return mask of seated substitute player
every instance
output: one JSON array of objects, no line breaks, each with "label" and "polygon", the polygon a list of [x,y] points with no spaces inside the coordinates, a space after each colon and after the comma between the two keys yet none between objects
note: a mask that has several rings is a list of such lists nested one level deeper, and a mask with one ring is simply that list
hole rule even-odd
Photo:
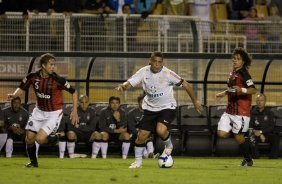
[{"label": "seated substitute player", "polygon": [[280,142],[279,137],[275,132],[275,118],[274,114],[270,109],[265,107],[266,101],[266,96],[263,94],[259,94],[256,99],[256,105],[252,110],[250,124],[250,128],[254,128],[252,129],[255,140],[254,144],[251,145],[251,147],[253,158],[259,158],[259,152],[257,144],[259,142],[269,142],[271,146],[270,151],[269,158],[272,159],[277,159],[279,154],[279,144]]},{"label": "seated substitute player", "polygon": [[69,122],[68,124],[67,122],[67,147],[70,159],[75,157],[74,151],[75,149],[75,142],[86,142],[88,145],[92,139],[94,139],[96,134],[100,134],[97,132],[95,132],[97,124],[97,120],[95,110],[89,107],[89,100],[88,96],[82,94],[79,98],[79,105],[77,109],[79,119],[79,123],[75,125],[73,125]]},{"label": "seated substitute player", "polygon": [[17,97],[11,100],[11,106],[4,109],[3,108],[3,112],[4,126],[8,135],[6,143],[6,157],[10,158],[11,156],[12,158],[13,148],[13,142],[16,141],[22,141],[24,144],[25,134],[25,127],[27,123],[29,116],[28,112],[22,107],[21,106],[21,101],[20,97]]},{"label": "seated substitute player", "polygon": [[77,124],[79,121],[77,114],[77,95],[76,91],[66,80],[55,73],[55,67],[56,59],[52,54],[46,53],[41,56],[39,61],[39,65],[40,69],[38,71],[29,73],[22,81],[19,87],[12,94],[8,94],[8,100],[15,98],[22,95],[24,91],[28,89],[32,84],[37,100],[36,107],[34,108],[32,113],[25,128],[26,130],[26,146],[28,155],[30,159],[29,163],[25,165],[26,168],[33,167],[38,167],[38,163],[36,155],[36,148],[35,141],[40,144],[53,143],[57,142],[60,136],[48,136],[53,132],[54,132],[58,129],[63,113],[62,111],[63,107],[63,96],[62,91],[65,90],[72,94],[73,104],[73,110],[70,116],[73,124]]},{"label": "seated substitute player", "polygon": [[101,147],[102,158],[107,158],[108,141],[111,140],[117,140],[117,139],[123,142],[122,145],[122,158],[126,160],[130,146],[130,136],[128,132],[127,131],[127,120],[125,111],[120,108],[120,98],[115,96],[111,96],[109,99],[109,106],[102,109],[100,115],[99,119],[100,137],[100,141],[98,138],[94,139],[94,144],[95,142],[93,149],[92,158],[96,158],[98,153]]},{"label": "seated substitute player", "polygon": [[[138,130],[140,128],[138,128],[140,121],[143,116],[144,111],[142,108],[143,98],[144,100],[145,95],[143,94],[139,96],[138,95],[137,101],[138,99],[138,107],[137,107],[133,109],[128,112],[128,132],[130,133],[131,139],[135,140],[137,136]],[[151,135],[146,142],[146,148],[148,149],[144,149],[144,151],[143,156],[146,158],[154,158],[158,156],[159,155],[154,155],[154,151],[153,138]]]}]

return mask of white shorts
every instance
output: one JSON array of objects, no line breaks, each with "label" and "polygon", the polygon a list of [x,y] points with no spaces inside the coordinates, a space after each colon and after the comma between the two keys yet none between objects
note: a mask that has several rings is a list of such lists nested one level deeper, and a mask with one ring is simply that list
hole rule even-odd
[{"label": "white shorts", "polygon": [[244,133],[248,131],[249,127],[250,117],[237,115],[231,115],[225,112],[224,112],[219,121],[218,126],[218,130],[224,131],[225,132],[229,132],[232,130],[233,133],[236,134],[240,133],[240,132]]},{"label": "white shorts", "polygon": [[53,132],[56,132],[59,126],[63,115],[62,110],[62,109],[55,111],[48,112],[40,110],[36,106],[33,110],[32,114],[29,118],[28,122],[25,128],[27,130],[37,132],[41,129],[42,129],[47,133],[45,134],[49,135]]}]

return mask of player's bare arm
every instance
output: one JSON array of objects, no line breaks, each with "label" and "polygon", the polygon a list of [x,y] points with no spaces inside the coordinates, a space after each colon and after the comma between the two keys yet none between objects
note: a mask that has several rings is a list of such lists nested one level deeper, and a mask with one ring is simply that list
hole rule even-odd
[{"label": "player's bare arm", "polygon": [[73,101],[73,107],[70,117],[71,121],[73,125],[79,124],[79,120],[77,110],[78,104],[78,100],[77,100],[78,98],[76,90],[72,95]]},{"label": "player's bare arm", "polygon": [[203,110],[203,109],[202,105],[198,102],[196,97],[192,89],[192,87],[188,82],[184,80],[182,84],[183,88],[185,89],[187,93],[190,97],[194,106],[197,111],[197,112],[201,113]]},{"label": "player's bare arm", "polygon": [[113,115],[117,122],[120,122],[120,115],[119,111],[115,111],[114,110]]},{"label": "player's bare arm", "polygon": [[227,94],[227,90],[224,90],[224,91],[217,93],[215,97],[218,99],[225,97]]},{"label": "player's bare arm", "polygon": [[133,86],[127,81],[123,83],[119,85],[117,85],[119,86],[114,89],[117,89],[119,91],[124,91],[129,89]]},{"label": "player's bare arm", "polygon": [[15,93],[9,94],[8,95],[8,99],[9,101],[18,96],[21,96],[23,94],[23,90],[19,88],[18,88],[13,92]]},{"label": "player's bare arm", "polygon": [[240,92],[246,94],[251,94],[252,95],[257,93],[257,89],[252,87],[246,88],[242,88],[238,86],[233,86],[232,88],[236,90],[236,92]]}]

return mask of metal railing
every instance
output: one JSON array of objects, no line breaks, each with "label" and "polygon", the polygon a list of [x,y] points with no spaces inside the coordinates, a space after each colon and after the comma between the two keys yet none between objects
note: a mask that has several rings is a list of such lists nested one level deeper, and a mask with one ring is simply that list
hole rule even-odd
[{"label": "metal railing", "polygon": [[72,51],[95,52],[150,52],[153,50],[159,50],[165,52],[178,52],[182,53],[193,52],[216,53],[230,53],[236,46],[245,47],[251,53],[282,53],[281,37],[282,31],[282,22],[275,23],[267,21],[231,21],[231,20],[212,22],[213,21],[202,21],[198,17],[182,16],[171,16],[151,15],[147,18],[143,19],[138,15],[102,15],[74,14],[71,16],[66,16],[62,14],[53,14],[49,16],[45,14],[36,15],[31,13],[26,20],[21,15],[12,14],[8,14],[6,19],[0,21],[0,49],[3,51],[63,51],[67,52]]}]

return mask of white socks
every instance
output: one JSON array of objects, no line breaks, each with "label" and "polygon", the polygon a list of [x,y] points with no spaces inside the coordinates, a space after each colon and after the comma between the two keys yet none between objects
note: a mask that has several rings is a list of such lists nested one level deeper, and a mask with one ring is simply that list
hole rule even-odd
[{"label": "white socks", "polygon": [[0,151],[1,151],[7,140],[7,133],[0,133]]},{"label": "white socks", "polygon": [[129,151],[130,146],[130,142],[123,142],[122,145],[122,158],[125,159],[126,159]]},{"label": "white socks", "polygon": [[62,141],[64,142],[60,141],[59,144],[59,158],[64,158],[65,151],[66,149],[66,141]]},{"label": "white socks", "polygon": [[71,158],[73,158],[75,147],[75,142],[67,142],[67,147],[70,159]]}]

